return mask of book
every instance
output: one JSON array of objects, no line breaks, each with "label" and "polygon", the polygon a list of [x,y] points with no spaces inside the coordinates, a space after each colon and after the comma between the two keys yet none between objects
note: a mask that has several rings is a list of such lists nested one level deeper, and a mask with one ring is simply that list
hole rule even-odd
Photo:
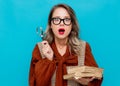
[{"label": "book", "polygon": [[76,79],[78,79],[84,77],[95,77],[97,79],[101,79],[103,74],[103,70],[104,69],[95,67],[89,66],[78,66],[71,68],[67,70],[68,74],[65,75],[64,74],[63,79],[70,79],[74,77]]}]

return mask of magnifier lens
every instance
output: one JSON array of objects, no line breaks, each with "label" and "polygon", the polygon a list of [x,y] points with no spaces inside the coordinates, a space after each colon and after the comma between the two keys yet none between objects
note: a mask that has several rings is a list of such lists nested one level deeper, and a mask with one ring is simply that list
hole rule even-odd
[{"label": "magnifier lens", "polygon": [[36,34],[42,38],[43,40],[43,33],[44,35],[42,27],[37,27],[36,30]]}]

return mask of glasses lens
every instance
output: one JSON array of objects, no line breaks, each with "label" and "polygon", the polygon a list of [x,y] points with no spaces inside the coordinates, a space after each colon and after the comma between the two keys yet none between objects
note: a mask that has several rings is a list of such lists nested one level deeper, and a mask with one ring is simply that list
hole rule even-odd
[{"label": "glasses lens", "polygon": [[65,25],[70,25],[71,23],[71,18],[59,19],[61,18],[52,18],[52,20],[53,24],[58,25],[61,23],[62,20]]},{"label": "glasses lens", "polygon": [[57,25],[58,24],[60,23],[60,18],[53,18],[53,23]]},{"label": "glasses lens", "polygon": [[65,18],[64,21],[65,26],[66,25],[70,25],[71,23],[71,19],[69,18]]}]

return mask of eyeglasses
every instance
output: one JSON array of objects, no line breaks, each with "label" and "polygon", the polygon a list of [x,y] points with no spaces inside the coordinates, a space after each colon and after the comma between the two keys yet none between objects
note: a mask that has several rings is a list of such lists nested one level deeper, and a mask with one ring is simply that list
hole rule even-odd
[{"label": "eyeglasses", "polygon": [[59,25],[61,22],[62,20],[64,24],[68,26],[71,24],[71,18],[63,18],[65,19],[57,18],[53,18],[50,20],[54,23],[52,24]]}]

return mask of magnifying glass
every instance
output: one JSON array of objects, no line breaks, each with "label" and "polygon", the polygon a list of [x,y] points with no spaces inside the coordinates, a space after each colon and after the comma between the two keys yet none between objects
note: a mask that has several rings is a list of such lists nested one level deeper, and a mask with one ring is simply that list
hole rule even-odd
[{"label": "magnifying glass", "polygon": [[36,34],[41,37],[42,41],[44,39],[44,35],[43,28],[41,27],[37,27],[36,30]]}]

